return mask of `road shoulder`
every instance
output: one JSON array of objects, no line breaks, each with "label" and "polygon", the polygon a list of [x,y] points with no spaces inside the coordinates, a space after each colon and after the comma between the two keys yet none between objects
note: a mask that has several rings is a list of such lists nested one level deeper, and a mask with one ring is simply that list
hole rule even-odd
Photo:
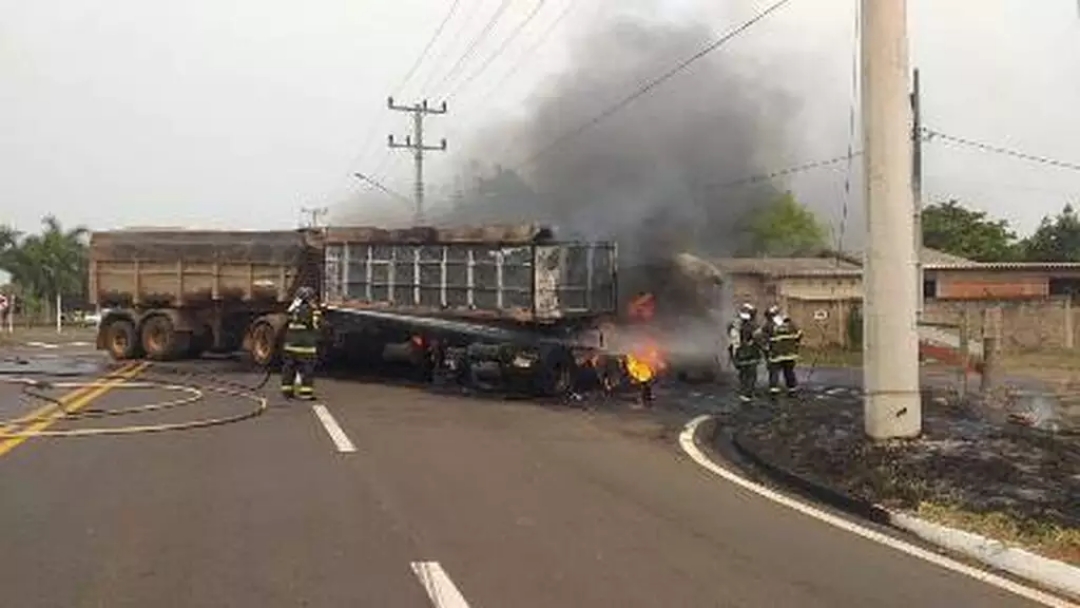
[{"label": "road shoulder", "polygon": [[[926,542],[1073,599],[1080,599],[1080,570],[1068,564],[1009,547],[997,541],[931,522],[854,497],[778,465],[747,447],[730,428],[725,429],[715,417],[701,416],[688,423],[680,439],[684,449],[699,463],[718,475],[783,504],[875,541],[891,545],[905,552],[979,579],[1050,606],[1071,606],[1069,602],[1017,584],[1012,581],[921,550],[912,545],[909,550],[899,546],[905,541],[894,541],[869,528],[858,530],[859,524],[844,525],[844,520],[836,521],[832,515],[773,491],[758,482],[767,480],[854,519],[912,534]],[[744,467],[737,465],[740,461],[749,465],[760,474],[743,477]]]}]

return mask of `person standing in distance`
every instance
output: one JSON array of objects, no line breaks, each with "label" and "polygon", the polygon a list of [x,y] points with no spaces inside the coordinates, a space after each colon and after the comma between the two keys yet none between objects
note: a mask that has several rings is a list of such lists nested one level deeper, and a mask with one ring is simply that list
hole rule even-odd
[{"label": "person standing in distance", "polygon": [[297,290],[296,295],[288,310],[289,315],[283,350],[283,361],[281,373],[281,392],[287,398],[297,397],[308,400],[314,400],[314,373],[318,357],[318,344],[322,327],[322,313],[315,299],[314,289],[303,285]]}]

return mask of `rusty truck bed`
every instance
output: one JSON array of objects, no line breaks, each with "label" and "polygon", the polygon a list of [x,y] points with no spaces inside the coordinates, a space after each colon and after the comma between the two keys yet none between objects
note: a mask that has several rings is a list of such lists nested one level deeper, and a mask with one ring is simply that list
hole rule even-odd
[{"label": "rusty truck bed", "polygon": [[320,278],[321,251],[308,232],[300,231],[120,231],[94,232],[90,238],[89,293],[91,303],[104,307],[171,307],[194,306],[216,301],[255,302],[283,302],[287,300],[296,281],[302,277],[307,280]]}]

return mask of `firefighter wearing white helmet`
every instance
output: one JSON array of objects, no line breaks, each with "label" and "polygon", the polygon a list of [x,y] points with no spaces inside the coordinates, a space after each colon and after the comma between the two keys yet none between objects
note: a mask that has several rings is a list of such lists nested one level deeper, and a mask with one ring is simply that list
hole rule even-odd
[{"label": "firefighter wearing white helmet", "polygon": [[795,369],[798,360],[802,336],[802,332],[788,316],[783,314],[779,306],[774,305],[767,308],[763,334],[766,344],[768,378],[770,395],[775,396],[781,393],[779,382],[782,373],[788,396],[794,396],[797,389]]},{"label": "firefighter wearing white helmet", "polygon": [[761,346],[759,330],[756,323],[756,308],[751,303],[747,302],[740,307],[738,318],[731,323],[728,328],[729,342],[729,357],[738,374],[739,384],[738,396],[741,401],[748,402],[753,399],[759,366],[763,355]]}]

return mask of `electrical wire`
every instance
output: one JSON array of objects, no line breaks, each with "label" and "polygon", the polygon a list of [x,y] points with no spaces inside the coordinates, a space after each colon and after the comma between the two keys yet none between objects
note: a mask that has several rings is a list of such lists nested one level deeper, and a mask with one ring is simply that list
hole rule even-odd
[{"label": "electrical wire", "polygon": [[572,9],[582,5],[580,0],[570,0],[566,5],[552,22],[548,26],[536,41],[521,54],[518,58],[503,74],[488,91],[482,98],[486,98],[490,97],[490,93],[501,88],[502,85],[513,76],[522,73],[517,69],[526,60],[533,57],[536,51],[546,43],[560,22],[564,20],[570,13]]},{"label": "electrical wire", "polygon": [[576,127],[564,133],[535,153],[525,159],[519,166],[524,166],[530,164],[567,141],[579,136],[587,130],[617,113],[636,100],[681,72],[694,63],[720,48],[790,2],[792,0],[778,0],[753,17],[739,25],[693,55],[685,59],[667,71],[651,80],[626,97]]},{"label": "electrical wire", "polygon": [[[401,90],[417,71],[460,4],[460,0],[455,0],[419,55],[405,75],[394,89],[395,93]],[[374,121],[361,140],[361,151],[349,164],[348,171],[356,163],[366,160],[372,152],[372,144],[379,140],[374,136],[384,121]]]},{"label": "electrical wire", "polygon": [[1055,167],[1077,171],[1080,171],[1080,163],[1059,160],[1048,157],[1036,155],[999,146],[984,143],[948,134],[928,128],[924,128],[925,141],[931,142],[937,139],[947,142],[988,152]]},{"label": "electrical wire", "polygon": [[[451,36],[450,39],[455,41],[464,37],[465,33],[468,29],[473,17],[477,12],[482,3],[478,1],[474,1],[466,7],[465,12],[462,17],[462,26],[459,28],[456,36]],[[439,72],[439,66],[443,63],[441,60],[449,56],[449,49],[445,49],[437,58],[427,76],[420,87],[419,91],[427,91],[431,89],[431,85]]]},{"label": "electrical wire", "polygon": [[859,80],[861,29],[861,0],[854,0],[854,15],[851,72],[851,95],[849,107],[849,125],[847,153],[847,162],[844,186],[841,219],[836,248],[839,252],[843,252],[851,194],[854,152],[854,143],[856,132],[856,116],[859,99]]},{"label": "electrical wire", "polygon": [[497,58],[502,55],[506,49],[521,33],[525,28],[536,16],[547,0],[538,0],[530,12],[503,41],[501,45],[474,71],[463,81],[459,81],[458,85],[452,88],[446,97],[452,97],[470,84]]},{"label": "electrical wire", "polygon": [[766,173],[746,177],[722,183],[709,185],[705,188],[716,189],[725,189],[743,186],[757,183],[770,181],[777,178],[801,173],[838,164],[848,161],[852,158],[860,156],[864,153],[860,150],[834,157],[806,163]]},{"label": "electrical wire", "polygon": [[445,74],[434,88],[436,90],[441,89],[452,77],[457,75],[458,71],[462,68],[465,62],[470,58],[477,47],[486,37],[513,0],[502,0],[494,13],[482,29],[473,39],[459,58]]},{"label": "electrical wire", "polygon": [[400,82],[394,89],[395,93],[400,91],[415,73],[440,35],[460,4],[460,0],[455,0],[419,55]]}]

